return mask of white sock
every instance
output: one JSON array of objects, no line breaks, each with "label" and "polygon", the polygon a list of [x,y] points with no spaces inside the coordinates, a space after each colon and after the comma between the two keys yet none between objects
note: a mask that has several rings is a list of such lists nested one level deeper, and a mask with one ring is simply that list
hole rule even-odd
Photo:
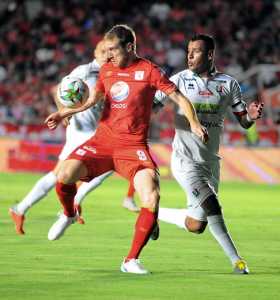
[{"label": "white sock", "polygon": [[187,211],[186,209],[182,209],[164,208],[160,207],[159,209],[158,218],[159,220],[172,224],[174,224],[181,228],[186,229],[185,224],[186,215]]},{"label": "white sock", "polygon": [[39,201],[48,194],[48,193],[55,185],[56,181],[56,177],[54,173],[53,172],[49,172],[38,181],[37,182],[32,189],[19,204],[17,204],[16,208],[18,213],[21,214],[25,214],[29,209],[32,206]]},{"label": "white sock", "polygon": [[91,191],[95,189],[100,185],[101,185],[104,180],[113,173],[113,171],[109,171],[99,176],[94,178],[89,182],[85,182],[80,185],[77,191],[77,193],[74,199],[75,206],[76,205],[81,205],[82,202],[86,195]]},{"label": "white sock", "polygon": [[212,216],[208,216],[207,218],[209,229],[212,234],[220,245],[233,264],[238,260],[240,259],[240,256],[239,256],[236,248],[229,234],[227,229],[222,215],[214,215]]}]

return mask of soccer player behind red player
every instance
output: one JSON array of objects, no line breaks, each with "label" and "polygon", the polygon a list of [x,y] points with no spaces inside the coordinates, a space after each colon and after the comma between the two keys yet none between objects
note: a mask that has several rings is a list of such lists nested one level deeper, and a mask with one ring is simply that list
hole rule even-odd
[{"label": "soccer player behind red player", "polygon": [[105,107],[95,136],[73,151],[60,169],[56,190],[59,198],[64,208],[64,212],[49,230],[48,239],[53,240],[58,239],[75,220],[75,214],[73,206],[73,201],[76,191],[76,180],[89,180],[109,170],[114,170],[134,184],[135,188],[139,195],[141,203],[141,209],[135,227],[135,231],[130,251],[121,266],[121,271],[130,273],[143,274],[149,273],[138,260],[139,254],[157,227],[157,215],[159,200],[159,179],[157,167],[150,155],[147,138],[154,96],[157,88],[169,96],[171,100],[178,104],[187,119],[186,126],[190,126],[191,130],[204,141],[208,139],[207,131],[199,122],[193,106],[188,99],[181,94],[173,83],[162,73],[158,67],[151,62],[137,56],[136,51],[136,39],[134,31],[126,25],[116,25],[104,35],[105,45],[108,52],[109,63],[103,65],[100,71],[99,79],[93,92],[88,100],[82,107],[69,109],[51,114],[45,121],[50,129],[55,129],[62,119],[84,110],[94,105],[100,101],[104,101]]}]

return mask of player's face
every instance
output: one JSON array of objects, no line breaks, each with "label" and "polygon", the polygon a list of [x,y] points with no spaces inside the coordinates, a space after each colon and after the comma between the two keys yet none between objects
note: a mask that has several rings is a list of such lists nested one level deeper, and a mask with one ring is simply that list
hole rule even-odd
[{"label": "player's face", "polygon": [[198,74],[208,71],[211,66],[210,56],[209,53],[211,51],[206,51],[204,41],[200,40],[196,40],[198,41],[192,41],[188,44],[187,55],[187,60],[188,68],[192,71]]},{"label": "player's face", "polygon": [[114,39],[109,39],[105,40],[105,48],[106,46],[108,60],[112,62],[114,66],[120,67],[121,68],[126,66],[128,62],[129,58],[129,53],[127,49],[121,45],[119,39],[117,38],[112,38]]},{"label": "player's face", "polygon": [[108,61],[107,52],[105,46],[105,44],[102,40],[97,46],[95,52],[95,57],[100,67],[105,63]]}]

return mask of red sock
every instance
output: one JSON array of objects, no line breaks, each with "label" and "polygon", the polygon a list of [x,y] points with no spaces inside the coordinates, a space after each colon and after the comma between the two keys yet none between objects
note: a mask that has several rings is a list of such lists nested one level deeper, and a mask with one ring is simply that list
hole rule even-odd
[{"label": "red sock", "polygon": [[130,182],[127,194],[127,197],[131,198],[135,197],[134,196],[135,191],[134,186],[132,182]]},{"label": "red sock", "polygon": [[137,259],[143,247],[144,247],[148,240],[152,231],[157,218],[157,214],[155,212],[151,212],[149,209],[145,208],[141,208],[141,210],[135,226],[135,232],[134,237],[130,251],[126,259],[127,260],[134,258]]},{"label": "red sock", "polygon": [[64,214],[69,217],[73,217],[75,216],[74,205],[74,198],[76,194],[77,190],[76,184],[66,184],[58,182],[56,184],[56,191],[60,201],[64,208]]}]

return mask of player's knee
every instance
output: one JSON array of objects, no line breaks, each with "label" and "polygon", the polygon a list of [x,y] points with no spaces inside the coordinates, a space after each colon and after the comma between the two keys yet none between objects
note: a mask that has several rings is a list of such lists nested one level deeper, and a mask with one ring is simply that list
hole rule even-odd
[{"label": "player's knee", "polygon": [[143,201],[143,206],[150,209],[155,210],[158,206],[160,197],[159,193],[157,189],[155,189],[145,195]]},{"label": "player's knee", "polygon": [[212,194],[201,204],[201,206],[205,212],[207,216],[218,215],[220,215],[222,212],[221,207],[218,200],[216,195]]},{"label": "player's knee", "polygon": [[71,183],[72,176],[71,171],[66,169],[66,170],[63,169],[59,171],[57,178],[58,178],[58,182],[64,183],[67,184]]},{"label": "player's knee", "polygon": [[65,164],[60,169],[57,176],[58,180],[58,182],[61,182],[67,184],[73,183],[77,181],[76,174],[75,175],[76,171],[77,170],[73,169],[70,165]]},{"label": "player's knee", "polygon": [[200,234],[204,232],[207,225],[207,222],[205,222],[197,220],[190,218],[186,218],[185,223],[185,225],[188,231],[196,234]]}]

